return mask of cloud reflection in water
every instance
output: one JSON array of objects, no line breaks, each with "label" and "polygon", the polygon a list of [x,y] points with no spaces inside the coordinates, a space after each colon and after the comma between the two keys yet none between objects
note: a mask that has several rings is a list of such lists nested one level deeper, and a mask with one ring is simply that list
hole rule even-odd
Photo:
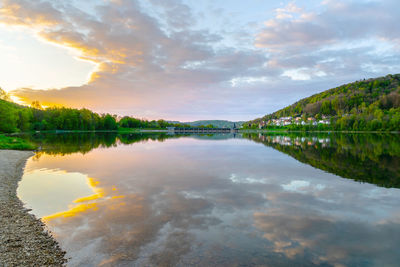
[{"label": "cloud reflection in water", "polygon": [[43,156],[29,165],[31,169],[49,168],[82,173],[94,179],[92,185],[97,197],[81,198],[69,212],[47,217],[47,223],[71,258],[71,266],[85,265],[120,266],[133,264],[161,266],[182,265],[254,265],[267,264],[275,266],[298,265],[342,265],[393,266],[400,261],[396,248],[400,245],[400,211],[398,204],[400,193],[399,189],[387,189],[343,179],[301,163],[286,155],[267,147],[241,139],[234,139],[218,141],[182,138],[167,140],[163,142],[150,141],[129,146],[121,145],[106,149],[95,149],[85,155],[73,154],[62,156]]}]

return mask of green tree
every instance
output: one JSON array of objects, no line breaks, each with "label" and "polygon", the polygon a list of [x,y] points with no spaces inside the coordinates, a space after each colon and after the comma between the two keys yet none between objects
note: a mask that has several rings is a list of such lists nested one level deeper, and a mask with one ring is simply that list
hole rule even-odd
[{"label": "green tree", "polygon": [[32,111],[29,109],[22,109],[18,111],[17,128],[22,131],[29,131],[31,126],[32,115]]},{"label": "green tree", "polygon": [[5,105],[1,105],[0,108],[0,132],[4,132],[9,133],[14,132],[18,130],[17,125],[17,119],[18,119],[17,115],[15,111],[6,107]]},{"label": "green tree", "polygon": [[106,114],[104,118],[104,129],[107,130],[116,130],[118,127],[118,125],[114,116],[109,115],[111,114]]}]

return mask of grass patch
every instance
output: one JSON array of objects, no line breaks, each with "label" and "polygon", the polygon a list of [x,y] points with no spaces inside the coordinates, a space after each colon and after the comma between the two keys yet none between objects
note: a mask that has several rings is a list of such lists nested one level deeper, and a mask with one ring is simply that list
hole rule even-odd
[{"label": "grass patch", "polygon": [[12,136],[12,137],[7,136],[3,135],[0,134],[0,149],[4,149],[21,150],[33,150],[37,148],[37,146],[32,143],[21,138]]}]

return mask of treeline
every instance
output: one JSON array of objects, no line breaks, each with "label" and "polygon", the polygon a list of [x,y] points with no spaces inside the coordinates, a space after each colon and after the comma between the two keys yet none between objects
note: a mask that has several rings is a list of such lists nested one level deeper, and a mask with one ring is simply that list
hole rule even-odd
[{"label": "treeline", "polygon": [[19,132],[42,130],[115,130],[119,127],[115,116],[108,114],[104,114],[100,115],[89,110],[85,109],[53,108],[42,109],[38,102],[34,102],[31,107],[27,107],[3,100],[0,100],[0,132]]},{"label": "treeline", "polygon": [[[159,120],[155,121],[155,120],[152,121],[142,120],[135,118],[127,116],[124,116],[119,122],[119,126],[123,128],[145,128],[149,129],[154,128],[159,129],[157,128],[176,127],[193,127],[193,126],[187,123],[182,123],[168,122],[164,120]],[[206,124],[208,125],[202,125],[196,126],[194,127],[209,128],[216,128],[211,124]]]},{"label": "treeline", "polygon": [[250,122],[246,124],[251,126],[257,124],[262,121],[266,121],[283,117],[312,117],[318,119],[326,115],[330,120],[330,125],[324,125],[314,126],[306,125],[293,125],[285,128],[294,129],[313,129],[317,128],[333,130],[357,130],[378,131],[382,130],[393,131],[400,131],[400,74],[396,74],[378,78],[359,81],[328,90],[323,92],[301,100],[276,112]]},{"label": "treeline", "polygon": [[[86,109],[59,108],[53,107],[43,109],[37,100],[29,107],[19,105],[9,101],[6,93],[0,88],[0,132],[9,133],[16,132],[39,131],[64,130],[93,131],[112,131],[121,128],[129,128],[164,129],[169,126],[182,127],[191,127],[187,125],[172,123],[162,120],[154,120],[150,121],[143,119],[139,119],[126,116],[119,120],[116,115],[108,114],[98,114]],[[213,127],[211,126],[203,126],[206,127]]]}]

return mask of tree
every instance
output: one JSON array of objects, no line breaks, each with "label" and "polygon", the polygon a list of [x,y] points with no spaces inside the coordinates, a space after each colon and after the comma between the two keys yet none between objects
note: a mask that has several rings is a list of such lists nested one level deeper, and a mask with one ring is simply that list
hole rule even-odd
[{"label": "tree", "polygon": [[8,106],[2,105],[0,107],[0,132],[7,132],[9,133],[14,132],[18,130],[17,125],[17,117],[15,112],[13,112],[15,111],[6,107]]},{"label": "tree", "polygon": [[116,121],[115,117],[111,116],[110,114],[106,114],[104,118],[104,129],[107,130],[116,130],[118,127],[118,125]]},{"label": "tree", "polygon": [[157,123],[160,128],[164,128],[168,126],[170,124],[164,120],[161,119],[157,121]]},{"label": "tree", "polygon": [[31,103],[31,107],[35,109],[43,110],[43,108],[40,103],[39,101],[34,101]]},{"label": "tree", "polygon": [[30,121],[32,120],[32,113],[30,109],[23,109],[18,112],[17,127],[22,131],[27,131],[29,130],[31,125]]},{"label": "tree", "polygon": [[324,101],[322,104],[320,111],[323,115],[331,115],[332,111],[331,101]]}]

